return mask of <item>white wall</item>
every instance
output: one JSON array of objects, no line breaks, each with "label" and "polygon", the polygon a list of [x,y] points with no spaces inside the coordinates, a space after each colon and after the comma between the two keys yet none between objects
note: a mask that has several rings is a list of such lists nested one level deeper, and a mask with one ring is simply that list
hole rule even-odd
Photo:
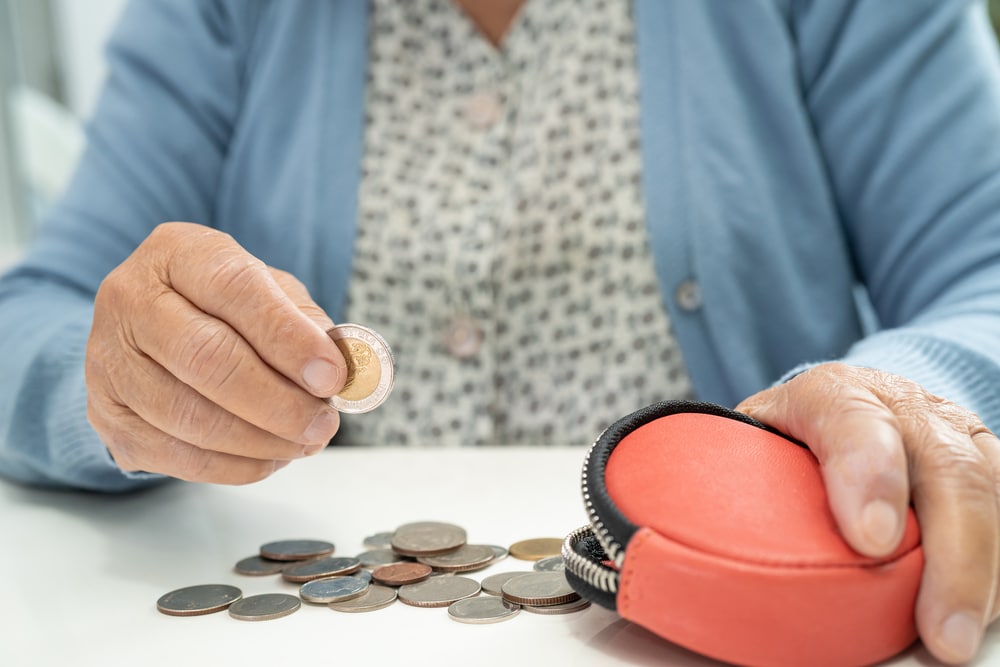
[{"label": "white wall", "polygon": [[115,24],[127,0],[54,0],[56,30],[60,43],[60,59],[65,79],[67,96],[70,108],[78,117],[86,118],[92,111],[106,73],[103,52],[104,44]]}]

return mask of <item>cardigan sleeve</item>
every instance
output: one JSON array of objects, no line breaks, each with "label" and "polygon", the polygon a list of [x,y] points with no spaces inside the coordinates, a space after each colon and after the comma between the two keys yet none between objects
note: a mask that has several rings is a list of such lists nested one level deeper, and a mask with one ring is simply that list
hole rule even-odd
[{"label": "cardigan sleeve", "polygon": [[240,99],[239,45],[245,33],[233,10],[240,11],[240,2],[228,9],[221,1],[135,0],[128,5],[108,47],[109,77],[87,132],[87,148],[64,197],[45,218],[23,261],[0,280],[0,472],[3,476],[28,483],[106,491],[124,491],[147,485],[160,476],[121,471],[87,420],[84,356],[93,313],[93,300],[102,279],[144,240],[156,224],[177,219],[212,224],[213,198]]},{"label": "cardigan sleeve", "polygon": [[803,92],[846,228],[857,270],[880,320],[880,330],[853,345],[844,361],[898,373],[979,413],[993,429],[1000,428],[1000,62],[984,3],[967,0],[895,0],[823,1],[803,0],[791,6]]}]

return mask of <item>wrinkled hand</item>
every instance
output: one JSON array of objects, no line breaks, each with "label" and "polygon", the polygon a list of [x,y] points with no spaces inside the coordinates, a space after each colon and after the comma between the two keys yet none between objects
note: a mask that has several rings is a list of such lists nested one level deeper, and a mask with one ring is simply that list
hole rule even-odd
[{"label": "wrinkled hand", "polygon": [[321,399],[339,392],[346,376],[345,361],[325,332],[334,324],[310,298],[304,286],[289,274],[265,266],[224,233],[190,223],[168,223],[157,227],[132,255],[106,277],[96,294],[93,324],[86,352],[87,415],[120,468],[156,472],[187,480],[239,484],[260,480],[292,460],[321,451],[338,429],[340,416]]},{"label": "wrinkled hand", "polygon": [[745,400],[737,409],[807,444],[820,462],[832,512],[846,540],[860,553],[875,557],[891,554],[901,541],[906,508],[911,499],[921,527],[925,566],[916,608],[917,627],[926,646],[938,659],[953,663],[966,661],[976,654],[985,626],[998,616],[997,595],[1000,573],[1000,442],[973,413],[931,394],[912,381],[887,373],[839,364],[824,364]]}]

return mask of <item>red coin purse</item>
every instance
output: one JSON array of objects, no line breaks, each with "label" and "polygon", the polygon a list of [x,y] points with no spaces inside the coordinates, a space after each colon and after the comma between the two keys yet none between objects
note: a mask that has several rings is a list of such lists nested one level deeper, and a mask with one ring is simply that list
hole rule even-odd
[{"label": "red coin purse", "polygon": [[568,535],[563,548],[567,577],[579,594],[679,645],[718,660],[756,667],[841,667],[871,665],[902,651],[917,638],[913,611],[924,563],[918,526],[912,508],[907,517],[904,539],[896,552],[879,560],[857,554],[842,538],[830,511],[818,462],[808,449],[742,414],[710,403],[666,402],[637,411],[607,428],[590,450],[583,467],[583,496],[591,524]]}]

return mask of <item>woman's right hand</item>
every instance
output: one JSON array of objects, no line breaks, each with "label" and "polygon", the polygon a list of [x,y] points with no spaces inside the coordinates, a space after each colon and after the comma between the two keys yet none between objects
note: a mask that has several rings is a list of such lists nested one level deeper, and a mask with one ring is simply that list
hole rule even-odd
[{"label": "woman's right hand", "polygon": [[290,274],[267,267],[224,233],[200,225],[174,222],[158,226],[133,254],[107,276],[96,294],[93,323],[86,353],[86,379],[89,420],[122,470],[160,473],[191,481],[240,484],[261,480],[290,461],[322,450],[339,428],[339,414],[322,399],[340,391],[347,373],[342,354],[326,333],[334,323],[312,300],[304,286]]}]

